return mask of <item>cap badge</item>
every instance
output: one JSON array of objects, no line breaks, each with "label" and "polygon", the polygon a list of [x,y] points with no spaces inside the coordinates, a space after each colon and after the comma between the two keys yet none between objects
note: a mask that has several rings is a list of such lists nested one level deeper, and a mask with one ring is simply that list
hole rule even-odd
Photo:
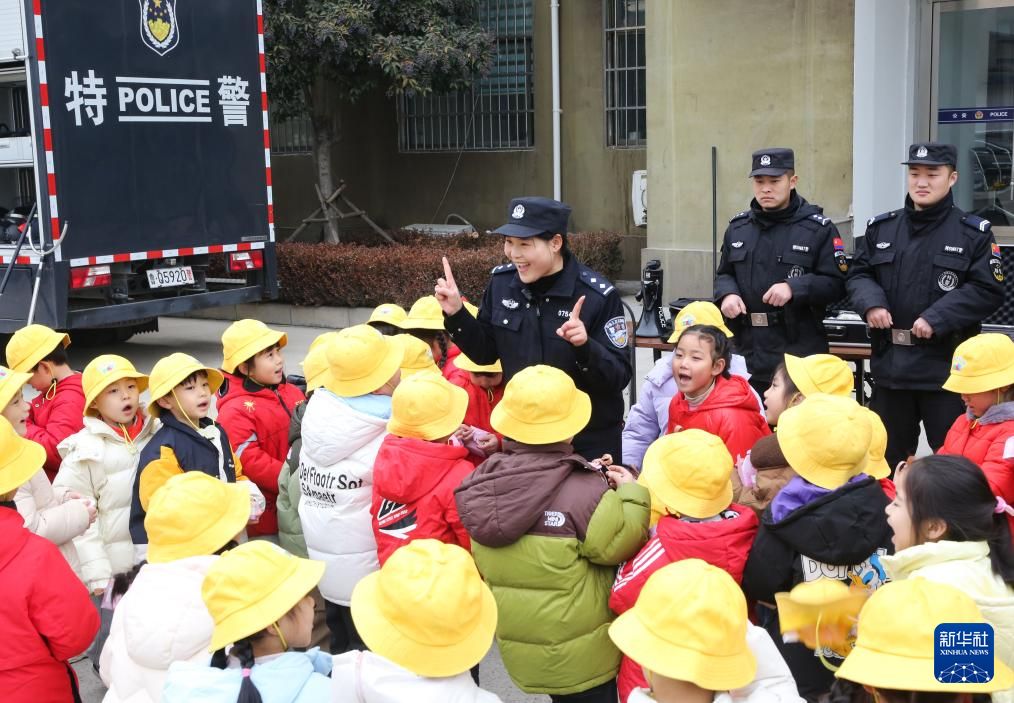
[{"label": "cap badge", "polygon": [[765,167],[770,166],[771,162],[771,157],[768,155],[762,155],[760,159],[760,165]]},{"label": "cap badge", "polygon": [[521,204],[517,204],[513,210],[512,215],[513,219],[520,219],[524,217],[525,213],[525,207]]},{"label": "cap badge", "polygon": [[108,362],[99,368],[100,374],[101,372],[104,376],[114,370],[115,366],[114,362]]},{"label": "cap badge", "polygon": [[954,358],[952,370],[960,372],[964,369],[967,363],[963,357],[959,356],[955,356]]},{"label": "cap badge", "polygon": [[928,149],[924,146],[920,146],[916,152],[916,158],[924,158],[928,156]]}]

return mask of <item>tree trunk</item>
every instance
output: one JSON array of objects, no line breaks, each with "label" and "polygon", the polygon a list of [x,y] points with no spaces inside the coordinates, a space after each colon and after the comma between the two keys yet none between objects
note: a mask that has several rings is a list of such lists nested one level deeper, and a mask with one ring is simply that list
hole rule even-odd
[{"label": "tree trunk", "polygon": [[[333,102],[329,82],[319,73],[313,86],[306,91],[306,101],[311,123],[311,138],[314,162],[317,172],[318,185],[325,199],[329,198],[335,190],[335,181],[332,160],[332,149],[340,140],[340,123],[336,107]],[[324,229],[324,240],[328,243],[336,243],[340,242],[338,218],[331,207],[327,207],[323,215],[328,220]]]}]

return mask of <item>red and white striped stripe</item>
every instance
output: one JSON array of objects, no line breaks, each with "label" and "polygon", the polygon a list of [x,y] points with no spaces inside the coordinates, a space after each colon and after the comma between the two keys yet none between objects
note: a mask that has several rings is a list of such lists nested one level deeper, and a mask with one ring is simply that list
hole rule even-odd
[{"label": "red and white striped stripe", "polygon": [[266,62],[264,38],[264,22],[262,0],[257,0],[257,17],[261,98],[265,166],[267,197],[267,211],[269,230],[269,241],[275,242],[272,178],[268,110],[268,99],[266,89]]},{"label": "red and white striped stripe", "polygon": [[234,252],[239,252],[264,249],[266,242],[245,242],[246,243],[212,245],[195,247],[183,247],[176,249],[152,250],[130,253],[94,256],[71,259],[69,262],[71,266],[82,266],[129,262],[174,257],[179,257]]},{"label": "red and white striped stripe", "polygon": [[50,233],[54,239],[58,237],[60,232],[60,224],[57,194],[50,115],[50,105],[42,17],[41,0],[33,0],[33,12],[36,52],[40,86],[39,99],[41,108],[48,197],[49,201]]}]

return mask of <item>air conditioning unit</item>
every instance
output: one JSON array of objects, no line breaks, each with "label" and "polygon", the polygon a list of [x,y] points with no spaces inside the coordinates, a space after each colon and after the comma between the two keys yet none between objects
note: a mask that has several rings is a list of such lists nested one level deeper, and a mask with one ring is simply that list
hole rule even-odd
[{"label": "air conditioning unit", "polygon": [[633,216],[633,221],[636,226],[642,227],[647,225],[647,170],[638,170],[633,172],[632,180],[631,201]]}]

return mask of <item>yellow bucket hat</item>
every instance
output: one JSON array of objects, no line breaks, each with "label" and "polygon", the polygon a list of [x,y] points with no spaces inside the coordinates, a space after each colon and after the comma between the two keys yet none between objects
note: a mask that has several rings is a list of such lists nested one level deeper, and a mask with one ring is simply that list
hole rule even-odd
[{"label": "yellow bucket hat", "polygon": [[401,325],[402,329],[411,330],[420,330],[443,331],[444,327],[443,313],[439,303],[435,296],[430,295],[423,297],[414,302],[408,313],[407,317]]},{"label": "yellow bucket hat", "polygon": [[801,357],[785,353],[784,360],[787,374],[793,383],[804,396],[820,393],[837,396],[851,397],[854,390],[854,376],[847,363],[838,357],[830,354],[817,354]]},{"label": "yellow bucket hat", "polygon": [[296,557],[268,541],[257,540],[245,543],[225,553],[208,569],[202,587],[202,597],[214,623],[210,651],[215,651],[235,642],[255,634],[275,623],[286,614],[319,583],[326,567],[323,562]]},{"label": "yellow bucket hat", "polygon": [[463,548],[431,539],[414,540],[395,551],[379,570],[366,576],[356,586],[351,597],[351,612],[356,628],[371,651],[420,676],[427,677],[447,677],[465,672],[481,661],[491,647],[497,623],[497,607],[492,593],[480,576],[470,555]]},{"label": "yellow bucket hat", "polygon": [[334,331],[329,331],[318,336],[311,342],[307,355],[301,363],[307,386],[307,393],[311,392],[322,386],[326,386],[330,372],[330,365],[328,361],[326,348],[329,343],[338,337],[338,333]]},{"label": "yellow bucket hat", "polygon": [[822,488],[835,490],[866,469],[872,432],[865,409],[850,398],[820,394],[809,396],[799,405],[786,409],[779,419],[777,438],[779,446],[792,469],[805,480]]},{"label": "yellow bucket hat", "polygon": [[135,379],[139,393],[143,393],[148,387],[148,377],[137,371],[131,362],[122,356],[106,354],[95,358],[84,369],[82,375],[82,383],[85,399],[84,415],[97,415],[96,411],[90,407],[100,394],[112,384],[120,380],[128,378]]},{"label": "yellow bucket hat", "polygon": [[23,387],[31,378],[33,374],[17,372],[0,365],[0,410],[5,409],[11,402],[16,395],[21,395]]},{"label": "yellow bucket hat", "polygon": [[469,314],[473,317],[477,318],[478,316],[479,309],[477,306],[466,300],[463,301],[463,306]]},{"label": "yellow bucket hat", "polygon": [[38,363],[61,345],[65,348],[70,345],[70,338],[68,334],[55,331],[48,327],[38,324],[32,324],[18,330],[11,338],[6,347],[6,357],[8,367],[17,372],[31,372]]},{"label": "yellow bucket hat", "polygon": [[492,411],[490,423],[497,432],[521,443],[534,445],[549,444],[563,441],[574,436],[586,426],[591,416],[591,403],[588,395],[576,388],[573,379],[560,369],[544,365],[535,365],[524,369],[518,373],[507,383],[502,400]]},{"label": "yellow bucket hat", "polygon": [[477,364],[463,354],[459,354],[453,362],[457,368],[463,371],[474,373],[502,373],[502,366],[499,360],[487,365],[481,365]]},{"label": "yellow bucket hat", "polygon": [[[195,556],[211,555],[243,531],[250,518],[250,491],[243,483],[228,483],[198,471],[188,471],[170,477],[152,493],[147,506],[144,523],[148,536],[148,561],[152,563],[164,563]],[[149,473],[147,468],[141,475]]]},{"label": "yellow bucket hat", "polygon": [[220,371],[205,366],[192,356],[180,352],[176,352],[162,358],[154,365],[148,379],[151,402],[147,412],[156,416],[161,412],[161,408],[157,405],[157,400],[170,394],[174,388],[194,373],[204,372],[207,376],[210,389],[213,394],[221,387],[224,379]]},{"label": "yellow bucket hat", "polygon": [[1005,334],[995,333],[984,333],[970,338],[959,345],[955,350],[952,361],[950,376],[943,385],[943,389],[960,394],[971,394],[992,391],[1014,384],[1014,341]]},{"label": "yellow bucket hat", "polygon": [[46,458],[46,453],[42,445],[19,436],[6,418],[0,417],[0,494],[5,494],[15,490],[25,483],[42,468]]},{"label": "yellow bucket hat", "polygon": [[849,587],[843,582],[828,578],[820,578],[814,581],[800,583],[787,592],[780,592],[775,594],[781,634],[797,632],[805,645],[816,650],[819,636],[821,647],[827,647],[844,656],[849,650],[849,634],[853,629],[857,616],[870,593],[863,587]]},{"label": "yellow bucket hat", "polygon": [[920,692],[987,693],[1005,690],[1014,686],[1014,672],[997,657],[994,663],[994,677],[989,683],[942,682],[937,678],[934,663],[934,654],[938,643],[934,632],[940,623],[983,623],[984,619],[974,599],[950,586],[918,577],[887,583],[876,590],[860,612],[856,645],[835,675],[840,678],[873,688]]},{"label": "yellow bucket hat", "polygon": [[705,518],[718,515],[733,502],[733,488],[731,480],[733,460],[723,441],[717,436],[699,429],[690,429],[661,437],[648,447],[643,463],[644,483],[671,514],[685,515],[694,518]]},{"label": "yellow bucket hat", "polygon": [[699,559],[686,559],[664,566],[649,577],[633,607],[618,617],[609,627],[609,635],[622,652],[650,671],[671,679],[691,682],[706,690],[723,691],[744,687],[754,680],[758,663],[746,643],[748,620],[746,600],[740,588],[728,573]]},{"label": "yellow bucket hat", "polygon": [[682,308],[673,321],[674,332],[668,340],[669,344],[678,342],[679,337],[686,328],[696,325],[709,325],[720,329],[728,338],[733,338],[734,334],[728,327],[718,307],[707,301],[694,301]]},{"label": "yellow bucket hat", "polygon": [[358,325],[341,330],[336,338],[326,346],[328,360],[330,367],[330,378],[325,381],[325,387],[340,397],[353,397],[369,394],[380,388],[398,373],[404,357],[404,349],[400,341],[392,337],[386,337],[369,325]]},{"label": "yellow bucket hat", "polygon": [[422,372],[431,372],[440,373],[439,367],[435,363],[430,346],[423,341],[409,334],[394,335],[402,344],[404,353],[401,368],[403,378]]},{"label": "yellow bucket hat", "polygon": [[222,369],[229,373],[234,373],[239,364],[248,361],[258,353],[275,345],[283,348],[287,343],[287,335],[267,327],[262,321],[253,319],[242,319],[231,324],[222,335],[223,353]]},{"label": "yellow bucket hat", "polygon": [[406,311],[401,307],[392,303],[386,303],[378,306],[373,310],[366,324],[372,325],[375,323],[389,324],[400,329],[407,316]]},{"label": "yellow bucket hat", "polygon": [[422,372],[402,379],[392,395],[392,414],[387,426],[388,432],[398,436],[429,441],[451,435],[461,425],[467,410],[469,399],[467,391],[450,383],[438,373]]},{"label": "yellow bucket hat", "polygon": [[888,440],[888,433],[882,420],[874,411],[864,408],[871,430],[871,440],[868,452],[868,461],[864,473],[878,480],[890,477],[891,469],[886,460],[886,452]]}]

